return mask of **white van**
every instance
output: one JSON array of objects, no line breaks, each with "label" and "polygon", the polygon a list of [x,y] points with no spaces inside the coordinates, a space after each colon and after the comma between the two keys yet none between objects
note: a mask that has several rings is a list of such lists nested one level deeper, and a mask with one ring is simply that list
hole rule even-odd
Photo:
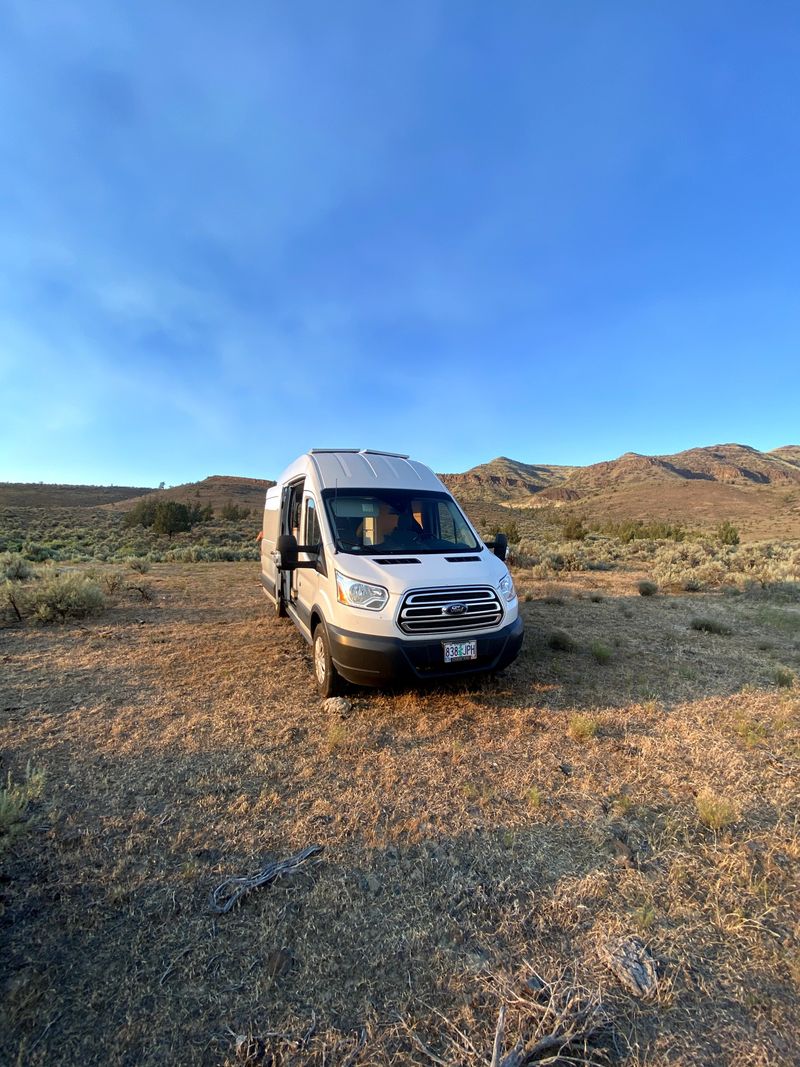
[{"label": "white van", "polygon": [[342,679],[361,685],[379,685],[393,681],[434,679],[499,670],[516,659],[524,634],[514,585],[505,563],[506,541],[501,534],[490,546],[483,542],[443,484],[429,468],[402,455],[363,449],[314,449],[294,461],[267,492],[261,546],[262,585],[279,616],[288,615],[311,646],[318,691],[326,697],[338,692]]}]

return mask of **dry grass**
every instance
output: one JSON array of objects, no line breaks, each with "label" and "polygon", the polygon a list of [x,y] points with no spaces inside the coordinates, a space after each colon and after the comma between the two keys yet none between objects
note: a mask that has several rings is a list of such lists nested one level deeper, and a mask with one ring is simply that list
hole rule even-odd
[{"label": "dry grass", "polygon": [[16,783],[9,771],[5,785],[0,788],[0,853],[13,845],[16,836],[26,828],[26,816],[31,803],[40,797],[44,783],[44,774],[39,770],[34,770],[29,763],[25,769],[23,780]]},{"label": "dry grass", "polygon": [[[541,583],[527,576],[526,642],[519,660],[500,678],[473,685],[398,692],[356,692],[347,721],[332,723],[315,696],[309,652],[291,626],[266,612],[252,564],[153,564],[149,602],[117,587],[103,616],[48,629],[9,624],[1,630],[0,729],[3,780],[22,781],[28,762],[46,773],[45,788],[25,809],[27,828],[4,853],[0,897],[4,960],[0,1061],[11,1063],[233,1064],[277,1054],[285,1064],[488,1064],[501,1004],[506,1003],[505,1043],[540,1041],[554,1024],[546,1004],[603,1012],[584,1055],[641,1064],[790,1064],[800,1060],[798,901],[800,700],[796,689],[775,687],[775,670],[800,668],[796,632],[770,600],[697,594],[640,598],[630,571],[570,575],[560,603],[540,603]],[[206,907],[209,890],[228,875],[250,873],[313,842],[325,846],[322,865],[255,893],[229,915],[214,917]],[[606,945],[629,933],[644,938],[660,969],[659,993],[647,1003],[632,999],[603,963]],[[704,790],[733,805],[714,833],[700,819],[698,801]],[[699,612],[724,621],[734,632],[714,645],[688,628]],[[603,724],[591,739],[570,736],[573,717]],[[574,655],[548,647],[554,626],[571,635]],[[598,639],[614,654],[602,665],[590,651]]]},{"label": "dry grass", "polygon": [[599,722],[596,716],[585,714],[573,714],[569,720],[568,728],[569,736],[575,741],[585,741],[596,737],[599,729]]},{"label": "dry grass", "polygon": [[701,822],[713,830],[717,831],[735,822],[737,816],[736,807],[729,799],[719,796],[709,789],[704,789],[696,796],[696,805],[698,816]]}]

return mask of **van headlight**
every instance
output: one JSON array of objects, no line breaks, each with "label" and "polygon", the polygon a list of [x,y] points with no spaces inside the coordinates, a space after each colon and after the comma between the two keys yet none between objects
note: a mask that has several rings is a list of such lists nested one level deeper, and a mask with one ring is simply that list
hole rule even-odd
[{"label": "van headlight", "polygon": [[516,593],[513,581],[510,575],[506,574],[499,582],[499,589],[507,601],[511,601],[515,599]]},{"label": "van headlight", "polygon": [[381,610],[386,604],[388,600],[388,591],[384,587],[349,578],[336,571],[337,596],[339,602],[348,606],[373,610]]}]

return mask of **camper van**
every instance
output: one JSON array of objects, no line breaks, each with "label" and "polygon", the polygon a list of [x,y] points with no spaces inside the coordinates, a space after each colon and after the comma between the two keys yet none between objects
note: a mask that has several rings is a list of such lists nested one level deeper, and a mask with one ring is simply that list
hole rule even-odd
[{"label": "camper van", "polygon": [[502,535],[485,544],[444,485],[429,468],[405,455],[362,449],[313,449],[293,462],[267,492],[261,543],[262,588],[278,616],[288,616],[312,648],[315,678],[322,697],[337,694],[343,681],[370,686],[498,671],[514,661],[524,634],[514,584],[505,564],[507,542]]}]

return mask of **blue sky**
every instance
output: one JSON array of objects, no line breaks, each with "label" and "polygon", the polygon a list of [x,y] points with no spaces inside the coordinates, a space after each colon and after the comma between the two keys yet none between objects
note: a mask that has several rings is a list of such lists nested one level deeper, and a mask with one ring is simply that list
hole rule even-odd
[{"label": "blue sky", "polygon": [[0,1],[0,479],[175,485],[217,472],[269,478],[309,446],[366,446],[409,452],[441,471],[462,470],[502,453],[529,462],[587,463],[632,450],[653,453],[734,440],[765,449],[800,441],[800,11],[795,3],[565,2],[359,2],[62,4]]}]

